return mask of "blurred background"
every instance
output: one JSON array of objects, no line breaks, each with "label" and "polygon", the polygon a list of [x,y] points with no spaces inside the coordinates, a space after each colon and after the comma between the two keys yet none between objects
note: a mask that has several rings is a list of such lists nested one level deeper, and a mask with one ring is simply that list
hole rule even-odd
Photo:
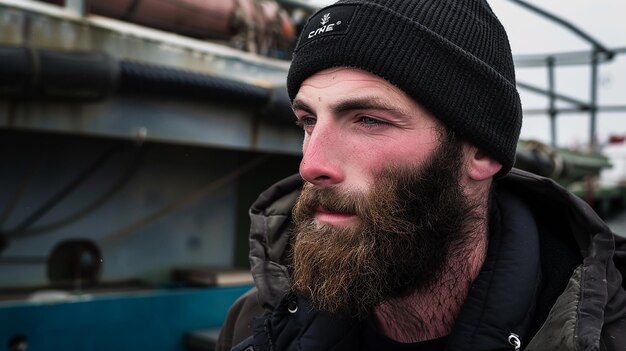
[{"label": "blurred background", "polygon": [[[0,350],[211,350],[229,304],[253,285],[248,268],[248,207],[265,188],[281,178],[297,172],[302,138],[291,112],[284,84],[291,52],[307,17],[329,1],[271,0],[0,0]],[[524,119],[516,166],[555,179],[587,201],[620,234],[626,232],[626,25],[620,18],[626,11],[626,3],[618,0],[542,0],[493,0],[489,2],[509,33],[524,110]]]}]

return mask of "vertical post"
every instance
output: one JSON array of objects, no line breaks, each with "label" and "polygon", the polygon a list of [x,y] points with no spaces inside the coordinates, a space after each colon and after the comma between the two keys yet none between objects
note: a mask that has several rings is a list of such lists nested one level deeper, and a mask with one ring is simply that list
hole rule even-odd
[{"label": "vertical post", "polygon": [[551,138],[551,147],[556,149],[556,137],[557,139],[556,130],[556,120],[557,114],[556,107],[555,86],[555,82],[554,65],[555,61],[554,57],[550,56],[547,58],[548,80],[549,102],[549,110]]},{"label": "vertical post", "polygon": [[592,54],[591,69],[591,82],[590,115],[590,151],[597,152],[596,127],[597,119],[597,87],[598,65],[598,49],[594,47]]},{"label": "vertical post", "polygon": [[80,16],[86,16],[87,14],[87,0],[65,0],[65,7]]}]

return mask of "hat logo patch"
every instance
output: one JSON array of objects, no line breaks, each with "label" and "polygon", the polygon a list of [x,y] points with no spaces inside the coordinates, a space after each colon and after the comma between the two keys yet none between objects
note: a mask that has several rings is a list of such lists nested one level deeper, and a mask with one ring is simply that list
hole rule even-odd
[{"label": "hat logo patch", "polygon": [[311,39],[320,34],[330,32],[335,30],[335,26],[337,26],[341,25],[341,21],[338,21],[334,23],[329,23],[331,18],[331,14],[330,13],[326,13],[320,20],[321,26],[314,30],[309,32],[308,34],[308,38]]},{"label": "hat logo patch", "polygon": [[295,51],[298,51],[301,47],[322,37],[334,36],[335,37],[347,34],[351,26],[352,19],[360,5],[333,5],[320,11],[311,17],[303,29]]}]

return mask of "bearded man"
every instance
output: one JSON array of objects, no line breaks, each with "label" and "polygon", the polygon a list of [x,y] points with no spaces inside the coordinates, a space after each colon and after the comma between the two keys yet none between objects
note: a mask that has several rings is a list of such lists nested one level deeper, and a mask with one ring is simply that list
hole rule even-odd
[{"label": "bearded man", "polygon": [[617,350],[626,348],[626,296],[623,279],[626,245],[580,200],[549,180],[512,169],[521,123],[521,109],[507,35],[484,0],[344,1],[320,10],[308,20],[296,48],[287,84],[297,122],[304,130],[303,155],[299,174],[281,181],[261,195],[251,210],[251,265],[256,287],[233,304],[219,339],[218,350],[554,350]]}]

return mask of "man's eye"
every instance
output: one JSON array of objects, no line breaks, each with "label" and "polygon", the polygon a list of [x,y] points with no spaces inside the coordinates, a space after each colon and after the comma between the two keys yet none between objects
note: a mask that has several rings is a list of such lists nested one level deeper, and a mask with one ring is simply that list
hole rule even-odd
[{"label": "man's eye", "polygon": [[362,116],[358,119],[358,123],[368,127],[378,126],[383,125],[388,123],[372,117],[366,116]]},{"label": "man's eye", "polygon": [[296,121],[296,125],[300,126],[301,127],[306,130],[308,130],[312,128],[316,123],[316,119],[313,117],[305,117],[307,116],[300,118]]}]

